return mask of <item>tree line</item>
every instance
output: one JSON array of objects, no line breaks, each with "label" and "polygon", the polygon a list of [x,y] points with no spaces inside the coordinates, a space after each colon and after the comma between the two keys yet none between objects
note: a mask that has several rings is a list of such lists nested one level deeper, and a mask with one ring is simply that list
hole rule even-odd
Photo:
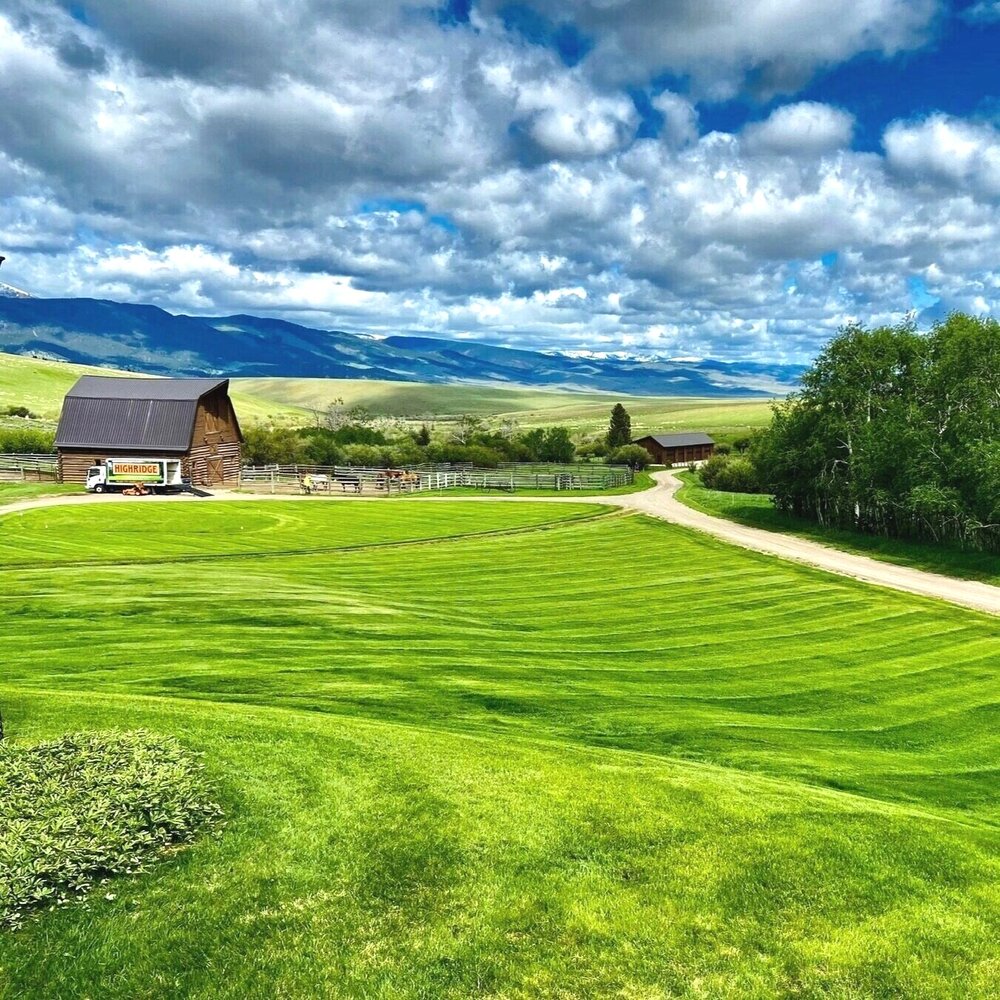
[{"label": "tree line", "polygon": [[323,466],[346,465],[374,467],[404,467],[426,463],[471,463],[478,467],[492,468],[507,462],[570,463],[577,460],[603,459],[612,464],[628,464],[635,468],[644,468],[649,456],[643,448],[630,444],[630,424],[624,408],[619,403],[611,415],[608,432],[600,439],[577,445],[569,428],[558,426],[521,430],[509,419],[495,427],[475,416],[465,415],[443,436],[434,437],[426,424],[412,431],[397,422],[378,419],[358,408],[310,427],[298,427],[257,425],[246,427],[243,457],[247,465],[308,464]]},{"label": "tree line", "polygon": [[[910,323],[868,329],[857,324],[846,327],[826,346],[802,379],[802,389],[775,407],[771,426],[754,437],[745,463],[756,488],[772,493],[779,509],[819,523],[878,535],[946,542],[980,550],[1000,551],[1000,322],[956,313],[923,334]],[[727,456],[716,465],[728,465],[739,456]]]}]

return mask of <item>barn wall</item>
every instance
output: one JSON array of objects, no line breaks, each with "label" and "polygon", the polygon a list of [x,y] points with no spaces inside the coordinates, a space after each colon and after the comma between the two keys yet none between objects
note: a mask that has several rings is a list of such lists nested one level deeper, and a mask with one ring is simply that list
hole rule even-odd
[{"label": "barn wall", "polygon": [[220,389],[201,398],[197,409],[191,447],[187,456],[186,473],[195,485],[208,486],[224,484],[230,485],[239,482],[241,463],[241,435],[235,412],[228,394]]},{"label": "barn wall", "polygon": [[635,442],[645,448],[651,457],[652,463],[668,466],[706,460],[714,453],[715,444],[705,444],[682,447],[665,447],[649,437]]}]

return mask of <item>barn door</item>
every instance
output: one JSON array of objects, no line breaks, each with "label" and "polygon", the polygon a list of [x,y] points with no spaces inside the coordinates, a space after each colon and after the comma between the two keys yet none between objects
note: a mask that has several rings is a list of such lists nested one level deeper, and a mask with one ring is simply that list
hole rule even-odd
[{"label": "barn door", "polygon": [[223,470],[223,459],[219,458],[209,458],[207,461],[207,485],[214,485],[222,482],[224,477]]}]

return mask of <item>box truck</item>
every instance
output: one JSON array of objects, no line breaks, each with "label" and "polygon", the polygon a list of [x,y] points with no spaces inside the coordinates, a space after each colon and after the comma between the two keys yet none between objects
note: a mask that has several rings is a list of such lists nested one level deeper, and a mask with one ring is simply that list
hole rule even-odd
[{"label": "box truck", "polygon": [[87,472],[86,489],[91,492],[100,493],[126,489],[140,484],[153,492],[163,492],[184,487],[180,459],[108,458],[103,463],[92,466]]}]

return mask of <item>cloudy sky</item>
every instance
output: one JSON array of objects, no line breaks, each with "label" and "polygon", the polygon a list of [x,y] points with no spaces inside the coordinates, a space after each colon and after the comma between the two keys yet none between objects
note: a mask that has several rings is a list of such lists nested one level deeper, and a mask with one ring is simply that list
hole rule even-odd
[{"label": "cloudy sky", "polygon": [[414,331],[532,347],[802,361],[844,321],[891,322],[914,310],[925,324],[955,308],[1000,317],[1000,1],[990,0],[529,0],[5,0],[0,7],[0,253],[9,256],[0,277],[42,296],[99,296],[154,303],[177,313],[278,315],[314,326],[380,333]]}]

